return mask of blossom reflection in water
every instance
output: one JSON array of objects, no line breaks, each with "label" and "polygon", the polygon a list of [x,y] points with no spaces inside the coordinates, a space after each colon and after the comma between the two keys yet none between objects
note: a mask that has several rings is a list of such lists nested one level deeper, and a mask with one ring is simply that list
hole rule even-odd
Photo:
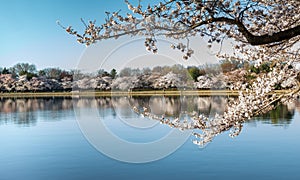
[{"label": "blossom reflection in water", "polygon": [[[186,96],[181,97],[173,96],[154,96],[150,97],[108,97],[86,98],[41,98],[3,98],[0,102],[0,112],[2,117],[0,124],[10,121],[18,125],[29,126],[35,125],[37,122],[38,111],[44,111],[48,113],[49,121],[55,121],[55,119],[61,119],[61,117],[66,115],[60,111],[69,111],[69,113],[74,113],[72,108],[83,108],[96,107],[102,110],[101,112],[119,113],[128,114],[132,113],[135,111],[144,116],[139,118],[149,118],[154,120],[159,120],[162,124],[166,124],[172,127],[176,127],[183,130],[186,129],[196,129],[195,126],[199,129],[209,127],[216,131],[221,131],[212,124],[206,124],[210,122],[208,117],[218,114],[222,114],[227,101],[227,97],[220,97],[216,96],[210,97]],[[260,121],[278,126],[288,126],[290,123],[296,111],[300,111],[300,101],[295,101],[286,105],[281,105],[276,109],[260,117],[253,118],[251,121]],[[200,135],[195,131],[194,135],[203,138],[206,138]],[[205,143],[210,141],[213,139],[205,139]],[[200,114],[205,114],[208,119],[203,116]],[[113,111],[105,111],[109,109],[113,109]],[[198,120],[202,118],[202,123]],[[230,129],[220,129],[226,131]],[[242,129],[236,129],[239,131]]]}]

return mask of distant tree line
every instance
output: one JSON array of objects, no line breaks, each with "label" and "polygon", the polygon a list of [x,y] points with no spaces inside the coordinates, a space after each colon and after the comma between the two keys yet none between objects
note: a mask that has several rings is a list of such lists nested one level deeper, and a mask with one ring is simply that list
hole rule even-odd
[{"label": "distant tree line", "polygon": [[[82,78],[88,76],[93,76],[90,74],[83,73],[79,70],[65,70],[57,67],[53,68],[46,68],[39,70],[37,70],[36,65],[27,63],[18,63],[11,67],[3,67],[5,68],[0,67],[0,74],[12,74],[14,78],[15,77],[19,77],[25,75],[26,75],[27,79],[29,80],[33,78],[34,77],[44,77],[48,79],[54,79],[59,81],[65,78],[67,78],[71,80],[76,76],[76,78]],[[102,69],[98,71],[96,75],[101,76],[109,76],[113,78],[113,79],[117,76],[117,72],[116,69],[112,69],[109,73]]]},{"label": "distant tree line", "polygon": [[186,67],[182,65],[177,64],[170,66],[158,66],[151,68],[147,67],[142,69],[138,68],[125,67],[118,73],[115,68],[109,71],[109,72],[103,69],[99,69],[96,73],[87,74],[83,73],[79,70],[64,70],[58,67],[52,68],[45,68],[38,71],[34,64],[24,63],[17,63],[12,67],[8,67],[0,68],[0,74],[11,74],[16,78],[25,75],[29,81],[33,77],[44,77],[48,79],[55,79],[59,81],[66,78],[73,80],[73,78],[80,79],[85,77],[98,76],[100,77],[109,76],[113,79],[117,77],[136,76],[147,74],[153,74],[158,73],[162,75],[165,75],[170,72],[180,75],[183,80],[187,80],[191,79],[197,81],[198,76],[209,75],[213,75],[230,72],[235,70],[239,68],[245,68],[251,72],[258,73],[262,71],[270,71],[270,65],[264,64],[258,68],[251,65],[247,63],[241,63],[240,61],[228,60],[223,60],[216,64],[206,64],[199,66],[190,66]]},{"label": "distant tree line", "polygon": [[247,69],[250,68],[246,63],[241,63],[237,61],[229,60],[223,60],[219,62],[221,63],[213,64],[206,64],[199,66],[191,66],[185,67],[182,65],[176,64],[172,66],[158,66],[151,68],[153,69],[147,68],[140,69],[138,68],[133,68],[127,67],[121,70],[119,74],[120,77],[131,76],[146,74],[150,74],[159,73],[163,75],[164,75],[170,72],[181,75],[182,79],[186,80],[189,79],[193,79],[195,82],[199,76],[210,75],[216,75],[221,73],[225,73],[233,71],[237,69],[246,67]]}]

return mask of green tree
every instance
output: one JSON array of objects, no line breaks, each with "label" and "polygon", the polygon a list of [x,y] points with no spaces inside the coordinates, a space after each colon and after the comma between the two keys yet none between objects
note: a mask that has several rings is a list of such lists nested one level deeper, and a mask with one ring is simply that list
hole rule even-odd
[{"label": "green tree", "polygon": [[37,70],[35,65],[34,64],[24,63],[19,63],[15,65],[11,68],[11,70],[13,73],[14,74],[19,75],[17,76],[28,75],[32,76],[36,75]]},{"label": "green tree", "polygon": [[186,68],[188,69],[189,76],[190,75],[194,81],[197,81],[197,79],[200,75],[200,71],[199,68],[195,67],[197,66],[194,66]]},{"label": "green tree", "polygon": [[111,75],[112,79],[116,79],[115,78],[117,74],[117,73],[116,69],[112,69],[110,72],[110,77]]},{"label": "green tree", "polygon": [[5,66],[0,72],[2,73],[0,74],[10,74],[9,68],[8,70]]},{"label": "green tree", "polygon": [[43,70],[39,70],[38,72],[38,76],[42,77],[40,76],[46,76],[46,72]]}]

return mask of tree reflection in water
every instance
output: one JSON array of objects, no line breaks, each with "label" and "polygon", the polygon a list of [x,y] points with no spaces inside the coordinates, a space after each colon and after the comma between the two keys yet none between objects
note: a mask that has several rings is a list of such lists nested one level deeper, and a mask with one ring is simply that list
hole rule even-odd
[{"label": "tree reflection in water", "polygon": [[62,119],[66,116],[66,110],[70,110],[73,108],[71,101],[73,99],[67,98],[4,98],[0,100],[0,124],[13,122],[15,124],[22,126],[35,126],[38,121],[38,117],[42,112],[45,121],[54,121]]},{"label": "tree reflection in water", "polygon": [[[259,117],[253,119],[257,121],[262,121],[263,123],[272,124],[278,126],[286,126],[290,124],[295,114],[295,110],[298,110],[294,108],[293,109],[289,108],[289,105],[280,105],[275,109]],[[296,104],[296,103],[297,102],[293,103]],[[290,105],[292,105],[291,103]]]},{"label": "tree reflection in water", "polygon": [[[23,126],[30,126],[35,125],[38,121],[39,112],[43,112],[46,117],[47,121],[62,120],[66,115],[66,111],[73,113],[73,108],[83,108],[96,107],[102,110],[100,115],[104,116],[111,115],[115,117],[118,113],[122,113],[124,115],[129,115],[136,111],[140,114],[144,113],[143,111],[148,112],[152,115],[152,119],[160,120],[163,118],[164,120],[168,119],[173,122],[180,119],[186,119],[196,114],[204,114],[207,116],[213,116],[217,113],[222,114],[227,102],[227,97],[210,96],[212,97],[186,96],[154,96],[146,97],[108,97],[86,98],[73,98],[68,97],[62,98],[4,98],[0,100],[0,124],[7,123],[12,123]],[[251,121],[260,121],[279,126],[288,126],[291,122],[296,111],[300,111],[300,103],[297,101],[287,105],[278,106],[278,108],[260,117],[255,118]]]}]

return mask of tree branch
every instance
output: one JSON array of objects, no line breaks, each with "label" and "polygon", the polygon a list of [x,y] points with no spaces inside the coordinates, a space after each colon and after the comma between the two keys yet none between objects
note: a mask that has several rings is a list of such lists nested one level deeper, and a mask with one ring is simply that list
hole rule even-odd
[{"label": "tree branch", "polygon": [[254,35],[250,32],[248,30],[241,21],[240,21],[236,19],[232,19],[225,17],[220,17],[218,18],[212,18],[206,21],[203,21],[191,27],[193,29],[194,29],[203,25],[208,24],[214,22],[225,22],[231,25],[235,25],[239,28],[238,29],[243,35],[247,40],[248,43],[255,46],[260,45],[264,45],[279,42],[290,39],[299,35],[300,35],[300,25],[297,26],[286,30],[277,32],[272,34],[272,35],[267,34],[258,36]]}]

